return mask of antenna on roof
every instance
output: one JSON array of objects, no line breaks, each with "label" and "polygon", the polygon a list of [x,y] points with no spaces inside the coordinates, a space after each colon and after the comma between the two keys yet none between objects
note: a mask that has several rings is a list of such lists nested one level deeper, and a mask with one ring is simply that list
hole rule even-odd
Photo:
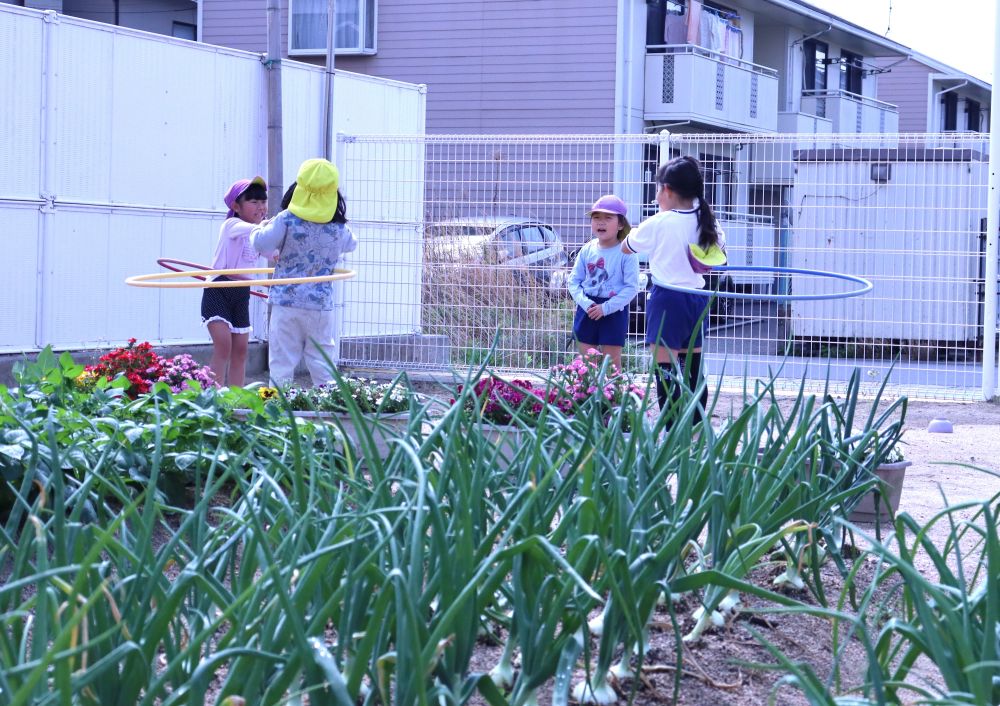
[{"label": "antenna on roof", "polygon": [[887,28],[884,36],[888,36],[891,30],[892,8],[893,10],[892,0],[888,0],[888,9]]}]

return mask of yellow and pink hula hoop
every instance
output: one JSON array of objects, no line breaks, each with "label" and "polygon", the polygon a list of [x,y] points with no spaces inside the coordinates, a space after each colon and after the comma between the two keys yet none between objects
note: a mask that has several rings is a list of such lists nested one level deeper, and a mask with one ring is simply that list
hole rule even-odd
[{"label": "yellow and pink hula hoop", "polygon": [[[326,282],[346,280],[355,277],[357,273],[352,270],[338,268],[328,275],[259,279],[209,280],[210,277],[258,274],[273,274],[274,267],[254,268],[211,269],[191,271],[182,271],[137,275],[126,278],[125,283],[130,286],[160,288],[225,288],[258,286],[265,287],[278,285]],[[179,279],[192,276],[198,280],[193,282],[174,282],[168,280]]]}]

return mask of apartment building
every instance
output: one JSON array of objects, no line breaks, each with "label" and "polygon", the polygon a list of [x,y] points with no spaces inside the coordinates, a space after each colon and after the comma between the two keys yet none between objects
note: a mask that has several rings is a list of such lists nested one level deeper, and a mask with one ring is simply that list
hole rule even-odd
[{"label": "apartment building", "polygon": [[41,10],[52,10],[70,16],[194,41],[198,39],[198,0],[0,0],[0,2]]}]

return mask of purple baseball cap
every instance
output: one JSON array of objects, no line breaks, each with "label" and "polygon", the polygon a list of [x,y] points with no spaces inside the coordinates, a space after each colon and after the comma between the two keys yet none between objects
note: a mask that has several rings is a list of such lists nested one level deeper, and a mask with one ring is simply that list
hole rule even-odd
[{"label": "purple baseball cap", "polygon": [[266,183],[262,177],[257,176],[252,179],[242,179],[233,183],[224,197],[224,202],[228,209],[227,218],[231,218],[235,216],[235,212],[231,209],[241,195],[253,184],[257,184],[266,189],[267,187]]},{"label": "purple baseball cap", "polygon": [[631,226],[627,218],[627,207],[622,199],[614,195],[604,195],[596,201],[586,214],[589,218],[596,212],[608,213],[620,216],[624,222],[622,227],[618,234],[618,241],[623,240],[631,230]]}]

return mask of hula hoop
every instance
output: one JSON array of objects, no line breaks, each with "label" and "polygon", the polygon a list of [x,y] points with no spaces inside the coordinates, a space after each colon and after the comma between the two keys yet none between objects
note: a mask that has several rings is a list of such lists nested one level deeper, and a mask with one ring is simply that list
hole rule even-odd
[{"label": "hula hoop", "polygon": [[[211,268],[207,266],[182,260],[167,258],[158,258],[157,264],[173,272],[185,272],[180,267],[195,268],[201,270],[210,270]],[[249,294],[265,299],[269,298],[264,293],[251,290]],[[204,281],[208,278],[203,276],[187,273],[193,278]]]},{"label": "hula hoop", "polygon": [[[356,276],[356,271],[337,268],[331,275],[242,280],[180,282],[163,281],[191,276],[190,272],[185,271],[137,275],[126,278],[125,283],[129,286],[163,288],[222,288],[283,285],[337,281],[349,279]],[[223,276],[245,274],[272,274],[275,268],[237,268],[199,271],[199,277]]]},{"label": "hula hoop", "polygon": [[674,291],[722,298],[773,301],[792,301],[827,300],[860,296],[873,290],[873,285],[869,280],[856,276],[837,272],[783,267],[753,266],[720,266],[712,268],[710,274],[724,272],[769,272],[779,274],[802,274],[846,281],[859,285],[857,289],[842,293],[822,294],[761,294],[723,291],[659,284],[655,285]]}]

